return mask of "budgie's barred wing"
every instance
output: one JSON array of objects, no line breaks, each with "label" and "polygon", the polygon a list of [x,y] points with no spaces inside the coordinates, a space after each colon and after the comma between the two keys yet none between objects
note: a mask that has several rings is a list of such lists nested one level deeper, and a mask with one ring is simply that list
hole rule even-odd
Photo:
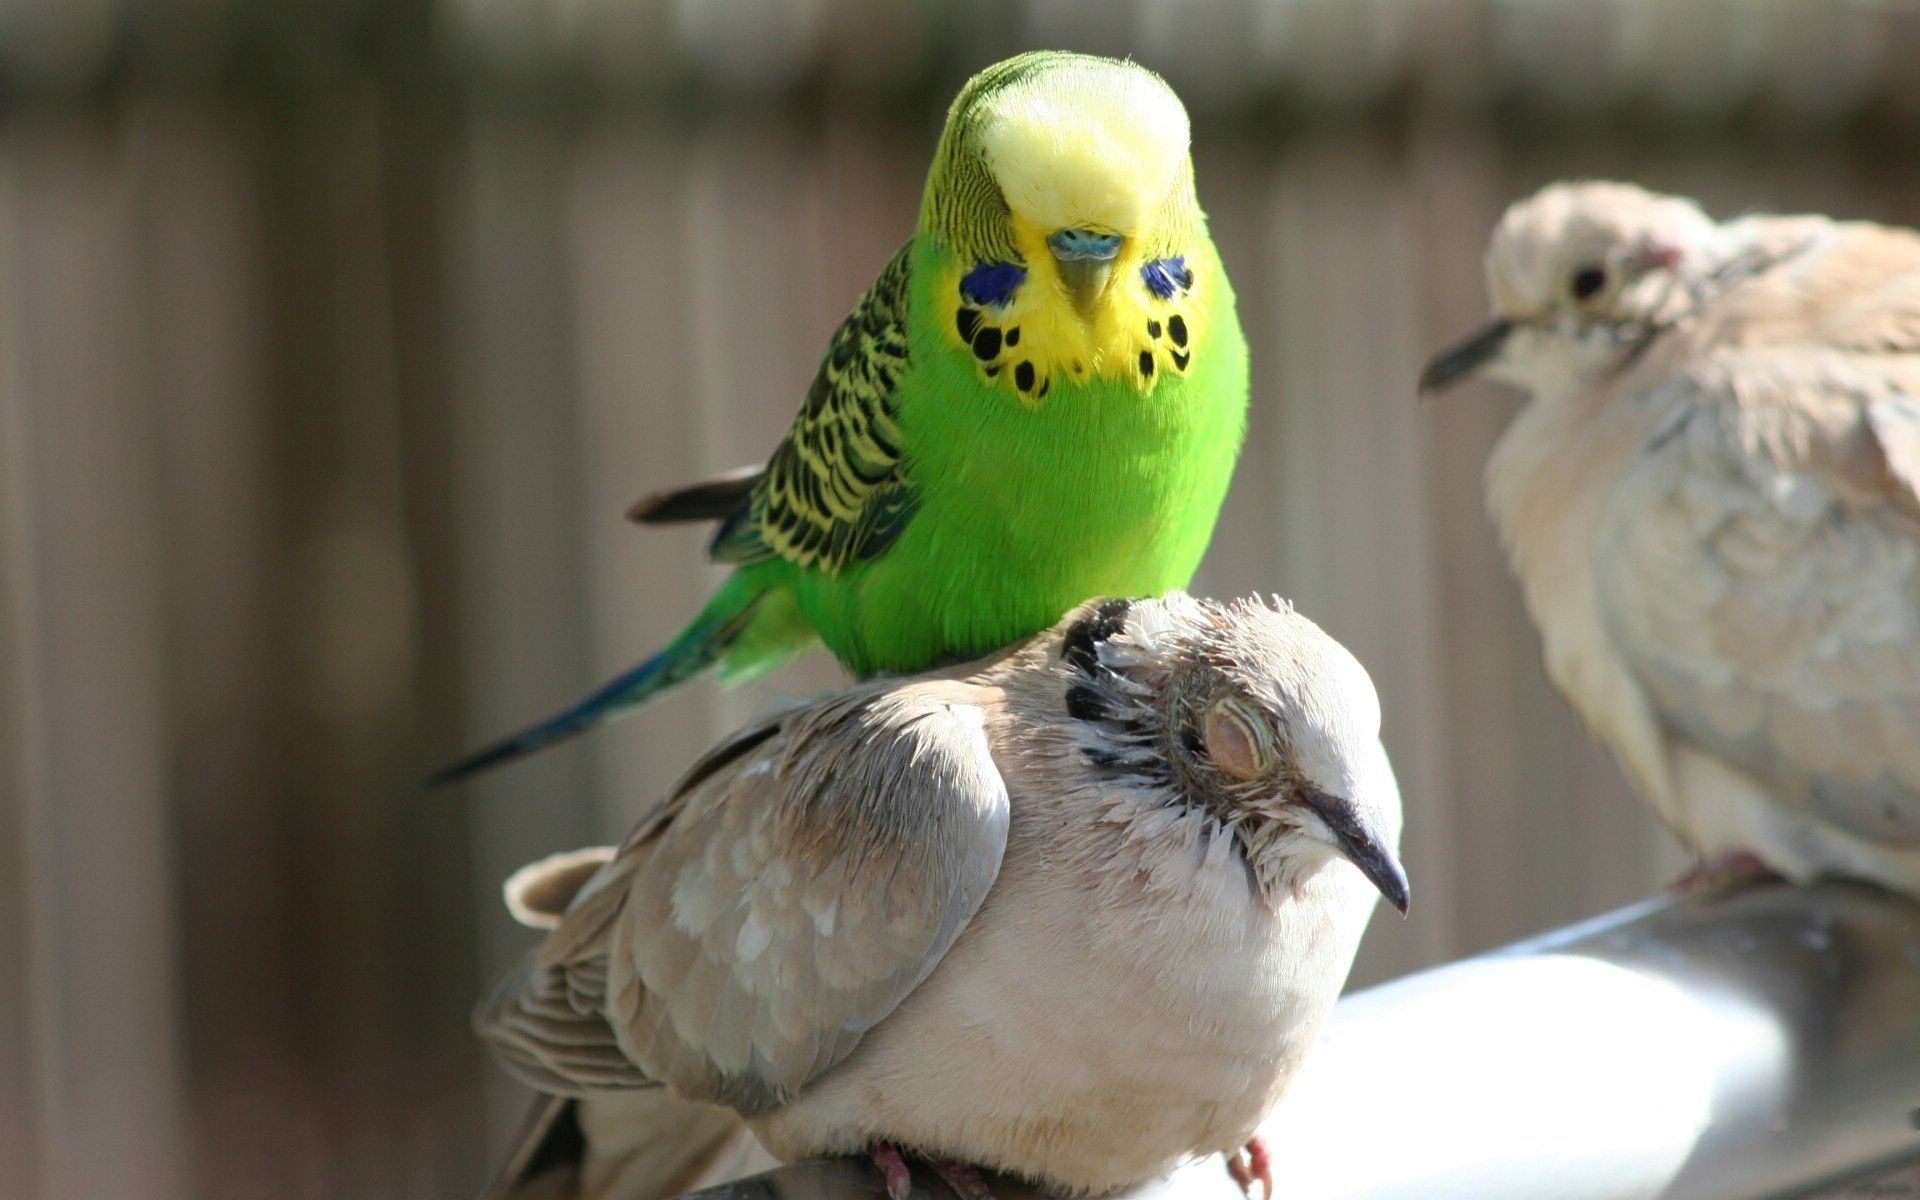
[{"label": "budgie's barred wing", "polygon": [[978,910],[999,870],[1008,824],[1008,794],[988,748],[979,688],[954,682],[856,691],[791,712],[773,726],[747,731],[690,773],[688,784],[581,889],[542,951],[482,1011],[477,1024],[508,1065],[537,1087],[565,1094],[667,1083],[681,1096],[729,1105],[748,1115],[766,1110],[839,1061],[932,970]]},{"label": "budgie's barred wing", "polygon": [[835,334],[795,422],[763,471],[736,471],[720,478],[653,495],[637,503],[628,515],[646,524],[707,518],[724,521],[711,546],[715,561],[742,563],[778,557],[804,567],[834,571],[850,562],[871,559],[886,550],[913,512],[913,495],[901,473],[902,454],[893,396],[908,363],[907,309],[911,242],[897,253]]},{"label": "budgie's barred wing", "polygon": [[1673,426],[1656,439],[1627,481],[1595,574],[1604,618],[1666,728],[1750,775],[1780,798],[1855,836],[1888,845],[1920,847],[1920,352],[1920,287],[1904,317],[1882,310],[1870,352],[1779,345],[1706,357],[1673,385],[1686,393]]}]

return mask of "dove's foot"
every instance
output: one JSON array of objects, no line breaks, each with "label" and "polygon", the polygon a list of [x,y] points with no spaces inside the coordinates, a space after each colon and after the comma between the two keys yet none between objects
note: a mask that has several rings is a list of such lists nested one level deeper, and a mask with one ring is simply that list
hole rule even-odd
[{"label": "dove's foot", "polygon": [[945,1162],[936,1160],[933,1165],[936,1171],[960,1200],[997,1200],[979,1170],[967,1163]]},{"label": "dove's foot", "polygon": [[875,1142],[869,1152],[874,1166],[881,1176],[889,1200],[909,1200],[912,1187],[911,1173],[899,1148],[887,1142]]},{"label": "dove's foot", "polygon": [[[875,1142],[869,1152],[872,1162],[881,1175],[889,1200],[909,1200],[912,1189],[911,1172],[899,1147],[887,1142]],[[978,1168],[965,1163],[931,1160],[932,1167],[959,1200],[997,1200]]]},{"label": "dove's foot", "polygon": [[1254,1135],[1239,1152],[1226,1158],[1227,1171],[1249,1199],[1253,1196],[1252,1184],[1257,1180],[1261,1186],[1261,1200],[1273,1200],[1274,1189],[1271,1172],[1271,1162],[1268,1147],[1260,1135]]},{"label": "dove's foot", "polygon": [[1667,891],[1684,894],[1709,890],[1738,881],[1755,880],[1772,876],[1775,872],[1757,855],[1750,851],[1723,851],[1710,856],[1703,856],[1692,868],[1668,885]]}]

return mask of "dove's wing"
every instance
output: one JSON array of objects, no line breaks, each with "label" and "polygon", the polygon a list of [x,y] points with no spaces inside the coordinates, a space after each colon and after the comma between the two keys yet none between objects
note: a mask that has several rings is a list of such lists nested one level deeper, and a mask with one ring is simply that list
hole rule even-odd
[{"label": "dove's wing", "polygon": [[1595,574],[1604,617],[1668,731],[1713,753],[1757,779],[1783,800],[1869,842],[1920,846],[1920,384],[1920,287],[1913,287],[1911,310],[1878,313],[1878,336],[1860,351],[1778,343],[1701,355],[1677,381],[1675,416],[1623,481]]},{"label": "dove's wing", "polygon": [[578,894],[545,947],[480,1015],[481,1032],[535,1085],[563,1093],[664,1082],[686,1097],[723,1102],[749,1115],[767,1109],[840,1060],[933,969],[978,909],[998,873],[1008,830],[1008,795],[987,743],[983,706],[998,696],[971,684],[934,682],[855,692],[794,711],[736,738],[694,770],[681,791]]}]

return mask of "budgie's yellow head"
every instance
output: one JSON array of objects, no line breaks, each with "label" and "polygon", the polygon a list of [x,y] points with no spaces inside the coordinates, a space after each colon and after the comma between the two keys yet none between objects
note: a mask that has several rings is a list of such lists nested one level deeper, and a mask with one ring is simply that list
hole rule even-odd
[{"label": "budgie's yellow head", "polygon": [[977,145],[1013,217],[1030,222],[1051,234],[1070,231],[1116,234],[1124,239],[1146,233],[1182,176],[1188,160],[1189,126],[1182,103],[1158,76],[1133,64],[1080,56],[1042,60],[1001,86],[988,89],[974,103]]},{"label": "budgie's yellow head", "polygon": [[928,182],[920,230],[945,248],[953,277],[937,293],[951,306],[954,334],[973,349],[983,372],[1037,402],[1053,376],[1129,378],[1145,390],[1162,374],[1186,372],[1203,317],[1191,258],[1207,236],[1194,191],[1187,115],[1177,96],[1159,76],[1134,63],[1061,52],[1033,52],[996,64],[971,79],[953,103]]}]

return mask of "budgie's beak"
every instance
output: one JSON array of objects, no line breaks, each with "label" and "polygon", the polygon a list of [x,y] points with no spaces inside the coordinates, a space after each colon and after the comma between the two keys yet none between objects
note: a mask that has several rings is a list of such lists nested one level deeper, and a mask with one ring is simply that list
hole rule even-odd
[{"label": "budgie's beak", "polygon": [[1105,292],[1122,239],[1119,235],[1080,228],[1069,228],[1052,233],[1047,240],[1049,249],[1056,261],[1062,279],[1072,294],[1077,308],[1083,316],[1088,316]]}]

